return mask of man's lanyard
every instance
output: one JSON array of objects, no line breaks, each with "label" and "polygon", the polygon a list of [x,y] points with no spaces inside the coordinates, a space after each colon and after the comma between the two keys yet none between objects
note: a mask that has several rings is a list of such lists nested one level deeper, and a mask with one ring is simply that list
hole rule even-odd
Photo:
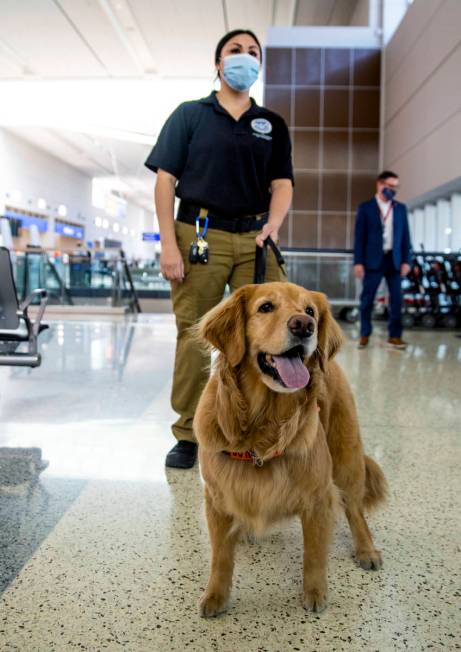
[{"label": "man's lanyard", "polygon": [[379,210],[383,229],[385,228],[386,224],[387,221],[393,208],[393,203],[394,202],[390,201],[390,205],[385,214],[381,211],[381,208],[379,204],[378,205]]}]

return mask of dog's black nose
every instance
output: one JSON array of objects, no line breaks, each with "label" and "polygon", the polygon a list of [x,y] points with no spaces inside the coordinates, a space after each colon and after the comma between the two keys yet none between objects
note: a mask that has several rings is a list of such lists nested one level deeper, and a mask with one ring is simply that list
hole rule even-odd
[{"label": "dog's black nose", "polygon": [[300,314],[292,316],[289,320],[287,324],[289,329],[292,334],[298,337],[303,338],[309,338],[313,333],[315,329],[315,323],[311,316]]}]

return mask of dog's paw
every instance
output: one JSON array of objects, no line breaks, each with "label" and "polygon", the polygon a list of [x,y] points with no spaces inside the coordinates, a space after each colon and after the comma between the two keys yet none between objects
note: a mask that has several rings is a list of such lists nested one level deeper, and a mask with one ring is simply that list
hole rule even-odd
[{"label": "dog's paw", "polygon": [[327,594],[326,590],[317,588],[313,588],[305,591],[304,594],[303,605],[305,609],[311,611],[315,613],[321,613],[326,608],[327,604]]},{"label": "dog's paw", "polygon": [[199,612],[201,617],[208,618],[216,616],[226,610],[227,602],[227,597],[217,593],[213,592],[205,592],[200,601],[199,606]]},{"label": "dog's paw", "polygon": [[361,568],[365,570],[380,570],[383,564],[381,555],[379,551],[375,550],[369,551],[357,551],[355,556],[358,563]]}]

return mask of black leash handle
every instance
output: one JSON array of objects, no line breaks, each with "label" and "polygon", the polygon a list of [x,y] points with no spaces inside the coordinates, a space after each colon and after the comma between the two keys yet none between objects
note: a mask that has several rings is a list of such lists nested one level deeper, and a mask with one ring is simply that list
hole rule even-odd
[{"label": "black leash handle", "polygon": [[277,262],[280,267],[285,263],[284,259],[280,251],[270,236],[265,239],[263,247],[256,246],[254,278],[253,283],[260,284],[265,282],[267,251],[267,246],[270,246],[276,258]]}]

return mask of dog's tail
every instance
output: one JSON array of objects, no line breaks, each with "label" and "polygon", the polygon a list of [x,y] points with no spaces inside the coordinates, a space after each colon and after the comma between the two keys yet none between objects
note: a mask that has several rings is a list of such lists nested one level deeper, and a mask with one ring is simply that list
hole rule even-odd
[{"label": "dog's tail", "polygon": [[366,455],[364,456],[365,462],[366,474],[364,504],[365,509],[369,511],[374,509],[386,500],[388,496],[388,484],[381,468],[373,459]]}]

